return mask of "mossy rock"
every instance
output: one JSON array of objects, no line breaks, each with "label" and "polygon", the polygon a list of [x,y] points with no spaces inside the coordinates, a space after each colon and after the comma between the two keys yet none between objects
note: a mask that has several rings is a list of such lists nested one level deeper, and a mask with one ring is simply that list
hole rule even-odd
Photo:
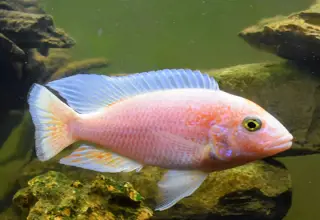
[{"label": "mossy rock", "polygon": [[[263,220],[280,219],[285,216],[291,205],[291,178],[289,173],[285,167],[280,162],[270,159],[266,161],[258,161],[234,168],[222,171],[211,173],[205,181],[197,191],[189,197],[182,199],[174,206],[167,210],[160,212],[155,212],[153,219],[176,219],[180,220],[189,219],[231,219]],[[117,181],[124,181],[131,182],[135,189],[145,198],[144,203],[153,209],[156,204],[155,198],[158,192],[157,183],[166,170],[154,167],[145,167],[140,172],[120,173],[115,174],[107,173],[102,173],[106,178],[110,177]],[[36,175],[36,171],[40,171],[39,166],[43,170],[54,170],[62,172],[74,179],[78,179],[82,182],[91,182],[95,177],[97,172],[69,166],[58,164],[59,156],[48,162],[42,162],[35,160],[24,171],[25,176],[21,181],[22,185],[26,180],[29,169],[31,175]],[[107,186],[103,187],[97,187],[102,191],[109,188]]]},{"label": "mossy rock", "polygon": [[278,16],[261,20],[257,24],[244,29],[239,34],[239,36],[252,46],[277,55],[283,58],[300,62],[310,62],[318,65],[320,60],[320,4],[316,4],[306,10],[294,13],[288,16]]},{"label": "mossy rock", "polygon": [[35,14],[16,11],[0,10],[0,32],[6,36],[21,48],[38,48],[42,47],[53,48],[69,48],[74,46],[75,42],[72,38],[65,33],[62,29],[55,28],[52,16],[45,14]]},{"label": "mossy rock", "polygon": [[132,220],[139,219],[139,220],[150,219],[153,213],[152,210],[145,206],[143,202],[144,198],[134,189],[130,183],[126,182],[118,182],[108,177],[101,175],[97,175],[96,179],[91,182],[85,182],[70,179],[65,175],[61,173],[53,171],[49,171],[48,173],[35,177],[28,182],[28,187],[22,189],[17,192],[13,199],[14,204],[27,213],[27,219],[106,219],[112,220],[115,219]]},{"label": "mossy rock", "polygon": [[44,10],[41,9],[39,5],[39,1],[37,0],[0,0],[0,9],[12,11],[20,11],[32,13],[41,14],[45,13]]},{"label": "mossy rock", "polygon": [[24,51],[20,48],[13,42],[0,33],[0,49],[1,53],[5,54],[10,57],[11,60],[18,61],[25,61],[26,55]]}]

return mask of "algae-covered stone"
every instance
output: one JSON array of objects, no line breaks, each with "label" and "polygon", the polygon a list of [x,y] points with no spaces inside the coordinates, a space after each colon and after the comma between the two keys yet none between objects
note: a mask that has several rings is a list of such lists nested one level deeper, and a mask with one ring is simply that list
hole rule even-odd
[{"label": "algae-covered stone", "polygon": [[[167,210],[160,212],[155,212],[153,219],[200,219],[210,219],[214,217],[218,219],[245,219],[251,220],[256,219],[262,220],[281,219],[287,212],[291,205],[291,180],[290,175],[286,168],[280,163],[274,160],[269,159],[268,162],[263,161],[259,161],[231,169],[212,173],[209,176],[197,191],[189,197],[181,200],[174,206]],[[156,196],[158,192],[157,184],[165,170],[154,167],[145,167],[139,172],[122,173],[114,174],[106,173],[97,177],[91,184],[91,191],[100,195],[117,195],[123,193],[133,201],[138,201],[143,200],[149,207],[153,208],[156,204]],[[50,161],[44,163],[36,160],[32,164],[28,169],[33,172],[39,167],[46,170],[49,169],[60,171],[75,179],[76,178],[80,179],[81,184],[84,180],[87,182],[95,176],[96,172],[79,168],[57,164],[60,156]],[[127,181],[133,183],[118,187],[110,177],[118,181]],[[139,194],[131,187],[133,186],[141,194]],[[27,169],[23,170],[26,176]],[[79,186],[79,182],[73,183]],[[120,202],[123,204],[128,202]]]},{"label": "algae-covered stone", "polygon": [[89,59],[78,61],[76,61],[68,63],[60,68],[55,72],[52,75],[49,80],[50,81],[69,76],[76,74],[80,72],[87,71],[91,69],[106,67],[109,63],[107,59],[103,58],[91,58],[93,59]]},{"label": "algae-covered stone", "polygon": [[132,220],[137,219],[141,220],[150,218],[153,214],[152,210],[145,206],[143,202],[143,197],[134,189],[130,183],[126,182],[118,182],[108,177],[101,175],[97,175],[96,179],[88,183],[70,179],[62,173],[50,171],[48,173],[35,177],[28,182],[28,187],[22,189],[17,192],[13,199],[14,204],[23,210],[28,212],[27,219],[87,219],[125,219]]},{"label": "algae-covered stone", "polygon": [[4,35],[0,33],[0,49],[1,53],[5,54],[5,55],[10,57],[11,60],[17,60],[24,61],[24,60],[26,57],[26,55],[24,51],[20,48],[13,42],[5,36]]},{"label": "algae-covered stone", "polygon": [[255,47],[272,53],[284,58],[301,62],[309,61],[318,63],[320,59],[320,4],[316,4],[309,9],[286,16],[277,16],[273,18],[263,19],[257,24],[242,30],[239,34],[239,36],[251,45]]},{"label": "algae-covered stone", "polygon": [[14,0],[0,0],[0,9],[7,10],[15,10],[20,11],[24,10],[24,7],[18,2],[20,1]]},{"label": "algae-covered stone", "polygon": [[39,48],[43,46],[50,48],[68,48],[72,47],[76,42],[70,37],[61,29],[55,28],[52,16],[45,14],[34,14],[17,11],[13,11],[3,10],[0,9],[0,32],[2,33],[14,42],[21,48]]},{"label": "algae-covered stone", "polygon": [[40,8],[39,4],[39,1],[37,0],[0,0],[0,9],[14,11],[20,11],[32,13],[46,13]]},{"label": "algae-covered stone", "polygon": [[[181,200],[174,206],[167,210],[160,212],[155,212],[155,219],[214,219],[214,217],[220,217],[217,219],[228,219],[232,216],[236,219],[262,219],[281,219],[286,213],[291,205],[291,181],[290,174],[283,165],[272,160],[272,164],[263,161],[259,161],[235,168],[217,172],[213,172],[209,176],[196,192],[189,197]],[[135,187],[146,199],[150,204],[155,205],[155,196],[157,192],[157,187],[156,183],[160,180],[163,170],[153,167],[148,167],[143,169],[140,173],[116,174],[117,178],[132,182]]]}]

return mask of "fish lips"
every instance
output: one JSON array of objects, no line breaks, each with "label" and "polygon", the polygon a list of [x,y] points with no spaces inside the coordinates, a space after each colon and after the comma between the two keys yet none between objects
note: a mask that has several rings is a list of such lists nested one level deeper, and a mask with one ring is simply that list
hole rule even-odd
[{"label": "fish lips", "polygon": [[292,145],[293,136],[291,134],[287,134],[287,135],[281,137],[272,142],[267,144],[267,145],[264,149],[264,151],[271,153],[278,153],[290,149]]}]

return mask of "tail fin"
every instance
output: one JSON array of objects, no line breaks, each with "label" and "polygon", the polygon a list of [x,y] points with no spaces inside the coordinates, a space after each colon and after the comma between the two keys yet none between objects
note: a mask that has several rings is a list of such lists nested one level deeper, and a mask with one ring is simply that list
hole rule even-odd
[{"label": "tail fin", "polygon": [[78,117],[76,112],[58,98],[45,87],[38,84],[36,84],[31,88],[28,99],[29,108],[36,131],[35,130],[36,153],[39,160],[44,161],[48,160],[56,155],[64,149],[76,141],[73,136],[69,128],[69,122],[74,121]]}]

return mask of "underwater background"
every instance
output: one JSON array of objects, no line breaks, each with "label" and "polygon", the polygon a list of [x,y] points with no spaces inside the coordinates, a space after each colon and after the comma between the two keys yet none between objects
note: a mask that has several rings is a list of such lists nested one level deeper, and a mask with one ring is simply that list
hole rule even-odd
[{"label": "underwater background", "polygon": [[[247,42],[238,35],[242,30],[257,23],[262,19],[274,17],[280,15],[286,16],[292,13],[308,9],[316,1],[307,0],[166,0],[41,0],[40,5],[45,13],[52,15],[55,26],[63,29],[70,38],[68,48],[61,50],[69,50],[67,55],[57,55],[56,77],[62,77],[66,73],[70,74],[78,69],[69,64],[63,69],[58,69],[66,63],[58,60],[62,57],[68,56],[68,62],[88,60],[88,66],[96,67],[89,72],[113,75],[168,68],[185,68],[205,70],[213,72],[222,68],[231,68],[238,65],[255,64],[267,62],[275,65],[286,61],[286,55],[270,53],[250,46]],[[0,172],[1,176],[0,191],[0,219],[19,219],[16,208],[12,208],[12,198],[16,191],[25,186],[29,179],[51,169],[61,171],[61,167],[52,163],[46,167],[35,161],[33,152],[28,150],[32,145],[33,131],[25,132],[22,136],[20,131],[13,135],[9,141],[10,134],[27,116],[21,116],[25,107],[25,96],[28,86],[34,81],[28,76],[27,87],[11,96],[1,96],[3,103],[15,101],[12,106],[3,104],[1,124]],[[290,220],[309,220],[320,219],[319,205],[320,199],[320,157],[317,142],[313,146],[316,150],[305,156],[299,156],[277,157],[276,159],[284,164],[290,175],[290,181],[292,185],[292,200],[283,206],[291,206],[283,219]],[[300,102],[296,102],[295,95],[285,95],[291,92],[292,88],[286,91],[284,86],[281,90],[271,91],[272,96],[284,97],[277,102],[285,101],[289,105],[278,110],[289,130],[295,130],[295,121],[299,124],[304,122],[302,117],[297,118],[291,117],[305,113],[299,111],[302,107]],[[281,77],[280,69],[286,76],[292,72],[298,71],[297,78],[302,77],[299,72],[311,72],[312,77],[305,81],[299,80],[301,84],[295,82],[297,94],[305,88],[314,86],[316,89],[318,85],[311,84],[320,80],[316,74],[318,60],[304,63],[294,69],[284,70],[277,66],[269,72],[278,75],[282,84],[286,83]],[[250,97],[267,109],[273,109],[263,98],[263,90],[273,90],[269,83],[259,83],[249,91]],[[260,69],[265,70],[266,66],[257,68],[250,78],[259,78]],[[3,93],[16,86],[6,82],[1,91]],[[41,82],[48,81],[47,76],[38,77],[31,76]],[[29,46],[38,49],[43,54],[47,54],[41,46]],[[81,70],[87,70],[85,61],[77,68]],[[319,96],[310,98],[313,104],[320,101]],[[228,82],[223,82],[227,77],[218,78],[224,86],[228,87]],[[82,177],[77,170],[70,176],[75,177]],[[247,217],[220,218],[223,219],[250,219]],[[170,214],[154,219],[169,219]],[[8,69],[0,69],[0,73],[9,73]],[[237,88],[230,87],[230,91],[237,91]],[[6,56],[3,52],[1,57],[4,61]],[[308,97],[314,95],[310,93],[302,97]],[[8,76],[8,82],[15,83]],[[0,24],[3,17],[0,12]],[[320,23],[318,19],[316,23],[320,28]],[[300,155],[307,154],[304,150]],[[180,219],[194,219],[185,217]],[[245,96],[246,92],[239,94]],[[233,80],[237,76],[231,76]],[[284,199],[280,203],[288,201]],[[175,215],[179,212],[177,208]],[[130,178],[125,179],[130,182]]]}]

